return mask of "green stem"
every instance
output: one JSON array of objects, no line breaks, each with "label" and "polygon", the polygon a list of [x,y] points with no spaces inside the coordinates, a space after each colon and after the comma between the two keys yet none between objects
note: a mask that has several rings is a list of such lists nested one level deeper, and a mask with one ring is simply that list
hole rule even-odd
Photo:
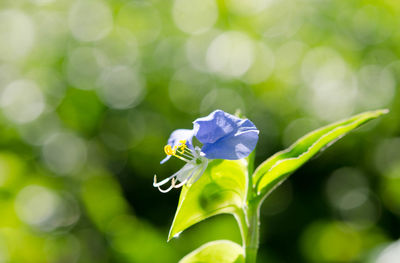
[{"label": "green stem", "polygon": [[259,243],[259,208],[259,204],[256,202],[252,202],[248,204],[246,214],[247,230],[247,234],[245,238],[245,253],[246,263],[256,263],[257,254]]},{"label": "green stem", "polygon": [[243,213],[240,213],[240,217],[238,221],[241,229],[243,247],[245,254],[245,263],[256,263],[257,254],[259,242],[259,213],[260,201],[254,189],[252,179],[253,168],[254,158],[254,153],[248,157],[248,167],[247,196],[246,205],[243,209]]}]

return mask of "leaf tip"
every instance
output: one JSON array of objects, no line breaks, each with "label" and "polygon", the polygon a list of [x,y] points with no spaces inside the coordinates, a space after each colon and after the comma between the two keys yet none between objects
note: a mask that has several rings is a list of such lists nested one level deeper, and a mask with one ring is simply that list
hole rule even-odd
[{"label": "leaf tip", "polygon": [[173,232],[172,229],[171,230],[168,236],[167,242],[168,242],[173,239],[176,238],[178,238],[182,232],[183,231],[181,231],[177,233]]},{"label": "leaf tip", "polygon": [[376,117],[386,114],[387,114],[391,111],[390,110],[386,108],[384,109],[380,109],[373,111],[369,112],[375,115]]},{"label": "leaf tip", "polygon": [[382,109],[380,110],[381,114],[387,114],[391,111],[388,109]]}]

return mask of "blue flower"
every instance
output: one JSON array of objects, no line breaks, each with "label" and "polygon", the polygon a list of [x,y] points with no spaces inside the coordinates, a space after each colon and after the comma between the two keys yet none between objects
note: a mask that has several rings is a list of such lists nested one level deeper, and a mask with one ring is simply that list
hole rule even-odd
[{"label": "blue flower", "polygon": [[[161,162],[162,165],[173,156],[187,162],[178,172],[158,183],[155,175],[153,186],[158,187],[161,192],[168,192],[173,188],[177,188],[187,184],[193,184],[203,173],[207,166],[209,159],[220,159],[235,160],[247,157],[254,149],[257,143],[259,131],[253,123],[247,119],[242,119],[227,113],[221,110],[216,110],[205,117],[199,118],[194,121],[192,130],[186,129],[180,129],[176,130],[171,134],[167,144],[163,149],[167,155]],[[193,137],[196,137],[199,142],[202,143],[202,148],[193,145]],[[171,184],[168,189],[164,190],[159,187],[169,182],[170,180]]]}]

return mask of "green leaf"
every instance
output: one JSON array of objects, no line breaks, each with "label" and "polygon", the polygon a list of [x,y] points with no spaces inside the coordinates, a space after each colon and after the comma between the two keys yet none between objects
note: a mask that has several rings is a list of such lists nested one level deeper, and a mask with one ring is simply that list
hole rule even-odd
[{"label": "green leaf", "polygon": [[225,213],[237,214],[242,212],[241,208],[245,204],[246,194],[247,168],[247,160],[243,159],[234,161],[226,160],[214,160],[210,161],[207,168],[204,173],[195,183],[190,186],[183,186],[181,193],[180,198],[174,220],[171,227],[168,239],[169,240],[187,228],[207,218],[218,214]]},{"label": "green leaf", "polygon": [[257,194],[264,197],[272,191],[281,183],[293,172],[322,149],[329,146],[349,132],[366,122],[389,112],[386,110],[377,110],[363,113],[352,117],[323,127],[307,134],[298,140],[286,150],[278,152],[260,165],[253,174],[253,185],[257,191]]},{"label": "green leaf", "polygon": [[244,255],[242,247],[235,243],[231,241],[225,240],[219,240],[217,241],[213,241],[206,244],[200,247],[189,254],[179,261],[179,263],[209,263],[213,262],[224,263],[244,263]]}]

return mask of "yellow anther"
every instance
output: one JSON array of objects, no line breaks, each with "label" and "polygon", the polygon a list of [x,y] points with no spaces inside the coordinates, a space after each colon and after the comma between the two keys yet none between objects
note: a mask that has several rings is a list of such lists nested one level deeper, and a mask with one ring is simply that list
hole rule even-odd
[{"label": "yellow anther", "polygon": [[180,140],[179,142],[180,144],[178,148],[183,152],[181,153],[184,153],[187,146],[186,145],[186,140]]},{"label": "yellow anther", "polygon": [[167,155],[171,155],[174,156],[175,154],[175,149],[174,151],[170,145],[166,145],[164,148],[164,150]]},{"label": "yellow anther", "polygon": [[185,144],[181,144],[183,145],[179,146],[179,148],[182,152],[183,154],[185,152],[186,146]]},{"label": "yellow anther", "polygon": [[[191,154],[191,150],[187,147],[186,142],[185,140],[181,140],[177,146],[176,144],[173,148],[171,145],[165,145],[164,147],[164,151],[167,155],[176,157],[186,162],[189,162],[194,158],[192,152]],[[186,150],[187,148],[187,152]]]}]

